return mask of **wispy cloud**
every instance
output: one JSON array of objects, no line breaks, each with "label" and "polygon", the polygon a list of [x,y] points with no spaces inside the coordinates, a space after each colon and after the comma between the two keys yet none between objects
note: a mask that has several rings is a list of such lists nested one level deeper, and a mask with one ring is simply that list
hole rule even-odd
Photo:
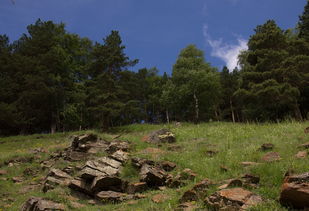
[{"label": "wispy cloud", "polygon": [[222,38],[216,40],[211,38],[210,34],[208,32],[208,26],[205,24],[203,27],[203,34],[207,42],[210,46],[212,48],[211,55],[211,56],[219,58],[225,62],[230,71],[232,71],[235,67],[239,67],[238,64],[238,56],[242,50],[247,50],[247,40],[241,38],[237,38],[237,44],[225,43],[222,39]]}]

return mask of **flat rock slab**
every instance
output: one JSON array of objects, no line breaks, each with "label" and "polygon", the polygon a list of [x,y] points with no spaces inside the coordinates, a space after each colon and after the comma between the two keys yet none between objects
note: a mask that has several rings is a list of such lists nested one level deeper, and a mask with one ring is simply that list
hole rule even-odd
[{"label": "flat rock slab", "polygon": [[266,162],[272,162],[281,160],[281,159],[280,155],[276,152],[269,152],[265,154],[262,158],[263,161]]},{"label": "flat rock slab", "polygon": [[176,141],[175,136],[170,130],[166,129],[159,129],[161,130],[154,131],[149,134],[148,135],[143,137],[142,141],[143,141],[155,144],[164,143],[172,143]]},{"label": "flat rock slab", "polygon": [[280,198],[280,203],[283,205],[288,206],[292,206],[293,208],[300,209],[308,208],[309,206],[309,172],[306,172],[306,173],[295,175],[285,177],[284,182],[281,189]]},{"label": "flat rock slab", "polygon": [[32,197],[29,199],[22,205],[21,210],[22,211],[44,211],[51,210],[58,211],[62,211],[66,210],[64,205],[60,204],[61,203],[56,203],[52,201],[36,197]]},{"label": "flat rock slab", "polygon": [[234,188],[230,189],[226,189],[218,191],[213,194],[207,198],[206,199],[205,203],[217,210],[244,210],[249,208],[262,202],[262,198],[260,196],[242,188]]},{"label": "flat rock slab", "polygon": [[125,152],[129,151],[130,147],[130,146],[129,142],[125,141],[116,140],[112,141],[109,145],[109,146],[107,150],[109,153],[113,153],[119,150],[125,151]]},{"label": "flat rock slab", "polygon": [[139,182],[135,183],[132,183],[127,186],[126,191],[126,192],[130,194],[139,193],[146,191],[148,187],[146,182]]},{"label": "flat rock slab", "polygon": [[121,151],[123,150],[119,150],[115,152],[109,156],[109,157],[118,161],[122,163],[126,162],[129,158],[129,153],[127,152]]},{"label": "flat rock slab", "polygon": [[115,176],[119,174],[120,170],[120,168],[115,168],[110,165],[117,165],[118,164],[112,163],[114,164],[108,165],[104,162],[100,162],[100,160],[94,160],[92,161],[87,161],[85,166],[83,168],[80,173],[82,178],[88,179],[90,180],[96,178],[94,177],[103,176]]},{"label": "flat rock slab", "polygon": [[135,198],[131,195],[126,195],[128,194],[112,191],[102,191],[98,193],[97,192],[96,197],[97,199],[104,203],[118,203],[128,200]]}]

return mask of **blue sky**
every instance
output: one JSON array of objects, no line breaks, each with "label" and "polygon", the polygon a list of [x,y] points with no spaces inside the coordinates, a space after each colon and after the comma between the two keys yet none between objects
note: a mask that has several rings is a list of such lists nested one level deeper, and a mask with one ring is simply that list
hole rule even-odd
[{"label": "blue sky", "polygon": [[236,64],[237,53],[242,49],[246,49],[246,43],[256,26],[264,23],[269,19],[274,19],[281,28],[285,29],[295,27],[306,3],[306,0],[157,0],[153,1],[149,0],[14,0],[16,4],[12,4],[12,0],[0,0],[0,34],[7,34],[11,40],[17,40],[26,30],[26,26],[35,22],[38,18],[66,23],[66,29],[70,32],[76,33],[83,37],[88,37],[92,40],[101,42],[112,30],[119,30],[128,56],[133,59],[137,58],[141,61],[132,69],[136,70],[143,67],[157,67],[161,73],[166,72],[170,73],[180,51],[189,44],[194,44],[205,52],[206,61],[221,69],[223,65],[233,68]]}]

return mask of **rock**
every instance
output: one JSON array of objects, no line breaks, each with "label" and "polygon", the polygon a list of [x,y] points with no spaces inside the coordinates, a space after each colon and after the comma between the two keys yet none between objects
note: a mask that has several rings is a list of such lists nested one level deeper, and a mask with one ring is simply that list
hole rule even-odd
[{"label": "rock", "polygon": [[201,191],[203,191],[209,188],[209,186],[213,184],[213,182],[206,178],[204,179],[195,185],[194,186],[192,189],[198,192]]},{"label": "rock", "polygon": [[42,161],[40,164],[40,165],[42,168],[43,169],[50,169],[55,163],[55,161],[53,160],[45,160],[47,161]]},{"label": "rock", "polygon": [[8,174],[7,173],[7,171],[5,170],[0,170],[0,176]]},{"label": "rock", "polygon": [[43,188],[43,192],[48,192],[46,191],[56,188],[54,187],[60,185],[63,186],[68,186],[70,183],[72,179],[72,177],[66,173],[58,169],[51,169],[46,178],[44,184]]},{"label": "rock", "polygon": [[169,177],[166,181],[167,186],[170,188],[178,188],[183,186],[187,184],[183,181],[179,179],[180,178],[176,176],[175,178],[171,177]]},{"label": "rock", "polygon": [[141,169],[140,172],[140,179],[142,182],[146,182],[149,187],[165,186],[167,178],[167,174],[164,170],[157,167],[148,165],[149,164],[144,164]]},{"label": "rock", "polygon": [[153,165],[155,165],[155,162],[154,161],[142,158],[134,157],[135,158],[131,158],[132,165],[137,168],[141,168],[144,164]]},{"label": "rock", "polygon": [[309,142],[302,144],[298,146],[298,148],[309,149]]},{"label": "rock", "polygon": [[288,206],[292,206],[293,208],[300,209],[308,208],[309,206],[309,172],[306,172],[306,173],[295,175],[285,177],[284,182],[281,189],[280,198],[280,203],[283,205]]},{"label": "rock", "polygon": [[241,162],[241,165],[245,167],[254,166],[261,164],[256,162],[244,161],[246,162]]},{"label": "rock", "polygon": [[68,166],[64,168],[63,167],[62,171],[68,174],[73,174],[75,169],[76,168],[72,166]]},{"label": "rock", "polygon": [[178,152],[182,150],[182,147],[178,145],[169,145],[167,148],[168,151],[177,151]]},{"label": "rock", "polygon": [[119,150],[121,150],[127,152],[128,152],[130,147],[129,142],[125,141],[113,140],[115,141],[112,141],[109,145],[107,150],[109,153],[113,153]]},{"label": "rock", "polygon": [[220,169],[222,172],[226,172],[229,171],[229,168],[225,166],[221,165],[220,168]]},{"label": "rock", "polygon": [[84,193],[91,196],[92,195],[93,195],[92,191],[91,190],[91,184],[86,182],[86,181],[80,178],[76,178],[74,179],[70,182],[69,187],[70,188],[73,190],[83,193]]},{"label": "rock", "polygon": [[109,157],[103,157],[98,159],[97,158],[97,162],[98,162],[104,165],[110,166],[116,169],[120,169],[122,165],[122,163],[117,160],[113,159]]},{"label": "rock", "polygon": [[180,200],[180,204],[181,203],[192,201],[197,201],[199,197],[198,196],[197,192],[193,190],[189,190],[185,192],[182,196]]},{"label": "rock", "polygon": [[119,165],[115,163],[117,162],[112,162],[108,163],[111,165],[107,165],[104,161],[103,163],[102,160],[95,160],[91,161],[87,161],[80,173],[82,178],[90,180],[94,179],[95,177],[102,176],[115,176],[119,174],[120,172],[120,168],[115,168],[111,166]]},{"label": "rock", "polygon": [[73,139],[71,147],[75,151],[87,152],[90,148],[89,144],[92,142],[96,142],[98,139],[97,135],[93,134],[84,134],[86,135],[74,136]]},{"label": "rock", "polygon": [[294,156],[297,158],[302,159],[307,157],[308,156],[308,152],[306,151],[300,151]]},{"label": "rock", "polygon": [[218,187],[219,191],[220,190],[228,188],[237,187],[242,187],[243,185],[243,184],[242,180],[238,179],[231,179],[224,181],[226,183]]},{"label": "rock", "polygon": [[74,161],[78,161],[87,160],[89,156],[90,155],[86,152],[72,151],[69,150],[65,153],[64,158],[65,160]]},{"label": "rock", "polygon": [[125,184],[120,178],[116,177],[105,176],[103,177],[95,177],[91,185],[91,191],[95,193],[97,192],[104,191],[109,191],[123,192],[125,188]]},{"label": "rock", "polygon": [[37,175],[38,171],[37,169],[31,168],[27,168],[23,171],[23,175],[28,176],[33,176],[33,177]]},{"label": "rock", "polygon": [[249,208],[262,202],[262,198],[260,196],[253,193],[247,190],[240,188],[233,188],[231,189],[226,189],[218,191],[213,194],[207,198],[206,197],[205,203],[209,206],[216,210],[244,210]]},{"label": "rock", "polygon": [[159,164],[161,168],[165,169],[164,170],[168,172],[173,170],[176,166],[176,164],[172,162],[168,161],[161,161],[163,162],[159,162],[161,163]]},{"label": "rock", "polygon": [[146,183],[144,182],[139,182],[137,183],[133,183],[129,184],[127,188],[126,187],[126,192],[130,194],[139,193],[146,191],[147,189],[148,188]]},{"label": "rock", "polygon": [[164,143],[171,143],[176,141],[175,136],[172,132],[167,129],[161,129],[157,131],[154,131],[148,135],[144,137],[143,136],[143,141],[144,141],[155,144]]},{"label": "rock", "polygon": [[265,143],[261,145],[260,150],[263,151],[272,150],[274,147],[275,146],[271,143]]},{"label": "rock", "polygon": [[309,127],[308,127],[304,129],[304,133],[307,133],[305,134],[309,133]]},{"label": "rock", "polygon": [[152,201],[155,203],[162,203],[169,199],[169,196],[165,194],[157,194],[152,197]]},{"label": "rock", "polygon": [[72,208],[76,209],[80,209],[85,207],[85,205],[83,204],[77,203],[79,202],[70,201],[70,203],[72,207]]},{"label": "rock", "polygon": [[248,174],[246,174],[241,177],[241,178],[244,184],[259,184],[260,178],[260,177],[254,175]]},{"label": "rock", "polygon": [[207,149],[206,154],[208,157],[212,157],[216,155],[216,153],[217,155],[219,151],[217,150],[208,150]]},{"label": "rock", "polygon": [[12,177],[12,181],[15,183],[22,183],[24,180],[24,178],[22,177]]},{"label": "rock", "polygon": [[21,210],[22,211],[46,211],[51,210],[58,211],[62,211],[66,210],[64,205],[51,201],[44,199],[36,197],[32,197],[29,199],[22,205]]},{"label": "rock", "polygon": [[42,185],[37,184],[35,185],[31,184],[33,185],[24,186],[19,189],[18,193],[21,194],[25,194],[31,192],[31,191],[39,189],[41,186]]},{"label": "rock", "polygon": [[194,180],[197,175],[197,174],[192,171],[191,169],[187,168],[185,169],[179,174],[177,178],[179,178],[181,180]]},{"label": "rock", "polygon": [[134,197],[128,197],[128,195],[123,193],[111,191],[102,191],[98,193],[97,192],[96,197],[97,199],[104,203],[117,203],[122,202],[129,199],[131,199]]},{"label": "rock", "polygon": [[197,205],[195,203],[191,202],[186,202],[184,203],[183,203],[179,205],[178,206],[176,209],[178,211],[193,211],[198,209]]},{"label": "rock", "polygon": [[276,152],[268,152],[270,153],[266,153],[262,158],[263,161],[268,162],[272,162],[281,160],[281,159],[280,155]]},{"label": "rock", "polygon": [[121,150],[119,150],[115,152],[111,155],[109,157],[118,161],[122,163],[126,162],[127,161],[129,157],[128,158],[128,153]]}]

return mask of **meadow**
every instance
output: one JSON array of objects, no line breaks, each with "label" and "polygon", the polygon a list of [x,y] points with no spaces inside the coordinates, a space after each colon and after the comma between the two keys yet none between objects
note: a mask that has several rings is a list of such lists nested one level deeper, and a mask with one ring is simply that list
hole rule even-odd
[{"label": "meadow", "polygon": [[[250,210],[289,210],[278,203],[280,191],[284,176],[287,171],[298,173],[309,172],[309,158],[299,159],[295,158],[295,154],[300,150],[297,146],[304,143],[309,142],[309,134],[304,134],[304,129],[309,126],[309,122],[297,122],[291,121],[280,123],[265,123],[261,124],[253,123],[236,123],[214,122],[197,124],[183,123],[179,126],[174,124],[157,125],[139,124],[115,128],[108,133],[101,133],[97,131],[82,131],[51,134],[37,134],[26,136],[16,136],[0,138],[0,169],[8,172],[0,177],[0,210],[19,210],[24,201],[33,196],[38,196],[62,203],[70,210],[84,210],[88,211],[107,210],[172,210],[177,207],[182,194],[196,183],[206,178],[215,182],[238,177],[246,173],[260,176],[260,183],[258,187],[249,190],[262,196],[265,202]],[[30,183],[34,185],[43,181],[49,169],[43,169],[40,164],[54,153],[70,146],[72,134],[94,133],[106,140],[112,140],[115,135],[121,135],[119,139],[128,141],[132,144],[130,155],[151,159],[157,161],[166,160],[176,163],[177,167],[170,173],[174,174],[186,168],[192,169],[197,175],[194,181],[188,181],[185,186],[178,188],[167,188],[163,190],[150,190],[144,193],[146,198],[134,201],[125,202],[120,204],[89,204],[89,200],[77,198],[71,195],[69,188],[59,187],[46,193],[42,193],[40,185],[29,188]],[[153,131],[162,128],[168,128],[175,134],[177,143],[156,145],[148,143],[142,141],[142,137]],[[259,149],[263,143],[274,143],[274,152],[278,152],[281,157],[280,161],[265,163],[261,159],[265,153]],[[131,166],[129,161],[125,166],[122,172],[121,177],[129,181],[138,181],[138,171]],[[152,196],[159,193],[169,197],[161,203],[155,203],[151,200]],[[64,160],[60,160],[53,166],[60,169],[69,164]],[[262,163],[255,166],[245,167],[240,164],[245,161]],[[203,210],[207,210],[202,200],[196,204]],[[83,208],[74,208],[72,201],[82,204]],[[14,184],[13,177],[23,177],[22,181]],[[208,156],[206,152],[210,150],[217,151],[216,155]],[[209,195],[217,190],[215,186],[207,191]],[[222,172],[222,166],[228,169]],[[72,165],[83,165],[78,162]],[[34,149],[41,149],[36,153]],[[105,153],[96,155],[101,156]]]}]

